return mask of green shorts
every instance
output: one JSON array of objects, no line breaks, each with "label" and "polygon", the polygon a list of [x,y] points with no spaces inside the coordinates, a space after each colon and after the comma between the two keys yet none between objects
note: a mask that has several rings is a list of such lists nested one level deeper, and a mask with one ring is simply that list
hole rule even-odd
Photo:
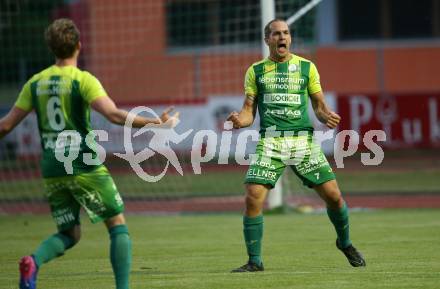
[{"label": "green shorts", "polygon": [[79,217],[80,207],[84,208],[92,222],[95,223],[115,216],[124,211],[124,204],[112,178],[105,167],[102,166],[91,172],[73,176],[46,178],[44,180],[46,194],[50,207],[52,216],[60,232],[70,229],[75,225],[79,224]]},{"label": "green shorts", "polygon": [[294,172],[302,181],[305,186],[312,187],[319,185],[336,178],[328,162],[319,145],[313,142],[311,134],[302,136],[293,136],[262,138],[258,142],[254,158],[252,158],[251,163],[246,175],[245,183],[267,184],[274,187],[277,181],[282,174],[288,164]]}]

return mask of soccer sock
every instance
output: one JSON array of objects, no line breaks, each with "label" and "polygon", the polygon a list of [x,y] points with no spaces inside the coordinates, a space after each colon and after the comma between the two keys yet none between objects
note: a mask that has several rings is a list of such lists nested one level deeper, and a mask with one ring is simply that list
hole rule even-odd
[{"label": "soccer sock", "polygon": [[244,216],[243,221],[244,229],[243,229],[246,246],[249,257],[249,261],[259,265],[262,263],[261,254],[261,243],[263,235],[263,214],[255,217],[250,217]]},{"label": "soccer sock", "polygon": [[329,208],[327,208],[327,213],[329,217],[335,228],[338,238],[339,243],[342,248],[345,248],[351,245],[351,241],[349,237],[349,220],[348,209],[346,204],[345,201],[343,207],[337,210],[333,210]]},{"label": "soccer sock", "polygon": [[32,254],[35,260],[37,267],[39,267],[43,264],[48,262],[51,260],[64,254],[65,251],[70,248],[75,244],[74,239],[62,233],[58,233],[51,236],[40,244],[36,251]]},{"label": "soccer sock", "polygon": [[129,276],[131,264],[131,242],[130,237],[128,233],[128,229],[126,225],[118,225],[109,229],[110,238],[111,242],[110,249],[110,258],[112,266],[115,276],[116,285],[116,289],[129,289]]}]

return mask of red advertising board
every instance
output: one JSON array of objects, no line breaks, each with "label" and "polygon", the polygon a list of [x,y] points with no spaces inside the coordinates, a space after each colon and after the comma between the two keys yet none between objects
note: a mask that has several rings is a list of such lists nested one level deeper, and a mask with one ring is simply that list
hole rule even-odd
[{"label": "red advertising board", "polygon": [[388,140],[380,145],[389,148],[417,148],[440,147],[440,94],[436,94],[383,95],[385,96],[371,95],[339,95],[337,98],[337,109],[342,118],[340,130],[354,130],[362,137],[368,130],[383,130],[386,134]]}]

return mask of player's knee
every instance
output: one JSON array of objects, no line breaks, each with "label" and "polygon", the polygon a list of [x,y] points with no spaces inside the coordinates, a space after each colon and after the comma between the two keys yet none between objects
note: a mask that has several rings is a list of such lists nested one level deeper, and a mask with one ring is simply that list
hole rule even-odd
[{"label": "player's knee", "polygon": [[108,229],[109,229],[116,226],[120,225],[124,225],[125,223],[125,219],[123,214],[121,213],[117,215],[106,220],[105,219],[105,223]]},{"label": "player's knee", "polygon": [[317,186],[316,185],[315,189],[326,203],[327,207],[337,210],[343,207],[344,203],[341,193],[335,180],[333,180]]},{"label": "player's knee", "polygon": [[263,208],[262,208],[263,206],[258,203],[250,203],[246,202],[245,215],[249,217],[254,217],[259,215],[262,214]]},{"label": "player's knee", "polygon": [[72,228],[61,232],[60,233],[68,237],[72,240],[72,246],[76,245],[80,240],[81,238],[81,230],[79,225],[77,225]]},{"label": "player's knee", "polygon": [[250,209],[257,208],[259,207],[259,203],[258,199],[255,198],[251,196],[247,195],[245,199],[246,208]]},{"label": "player's knee", "polygon": [[342,197],[340,192],[332,192],[328,197],[326,201],[328,207],[332,209],[340,209],[343,207],[344,203],[344,201]]},{"label": "player's knee", "polygon": [[246,205],[246,215],[251,216],[253,216],[261,214],[262,209],[264,200],[257,194],[249,193],[247,194],[246,195],[245,201]]},{"label": "player's knee", "polygon": [[255,191],[249,190],[246,194],[246,204],[253,205],[257,205],[260,203],[262,203],[262,197],[260,193]]},{"label": "player's knee", "polygon": [[268,190],[265,186],[252,184],[246,184],[246,197],[245,195],[246,211],[247,215],[252,215],[261,213],[266,194]]}]

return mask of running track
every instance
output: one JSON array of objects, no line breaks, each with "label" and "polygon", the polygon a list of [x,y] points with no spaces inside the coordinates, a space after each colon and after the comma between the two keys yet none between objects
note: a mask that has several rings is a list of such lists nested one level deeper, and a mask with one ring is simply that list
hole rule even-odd
[{"label": "running track", "polygon": [[[244,197],[206,197],[179,199],[161,200],[126,200],[126,213],[163,214],[188,213],[233,212],[241,212],[243,208]],[[431,195],[415,194],[395,195],[361,195],[346,195],[345,199],[351,208],[371,208],[375,209],[390,208],[440,208],[440,195],[430,194]],[[17,214],[45,214],[49,212],[49,208],[47,203],[43,201],[37,201],[33,202],[0,202],[0,214],[12,215]],[[323,202],[316,197],[309,197],[305,196],[299,197],[295,196],[288,199],[288,204],[300,204],[310,206],[314,208],[323,208]]]}]

